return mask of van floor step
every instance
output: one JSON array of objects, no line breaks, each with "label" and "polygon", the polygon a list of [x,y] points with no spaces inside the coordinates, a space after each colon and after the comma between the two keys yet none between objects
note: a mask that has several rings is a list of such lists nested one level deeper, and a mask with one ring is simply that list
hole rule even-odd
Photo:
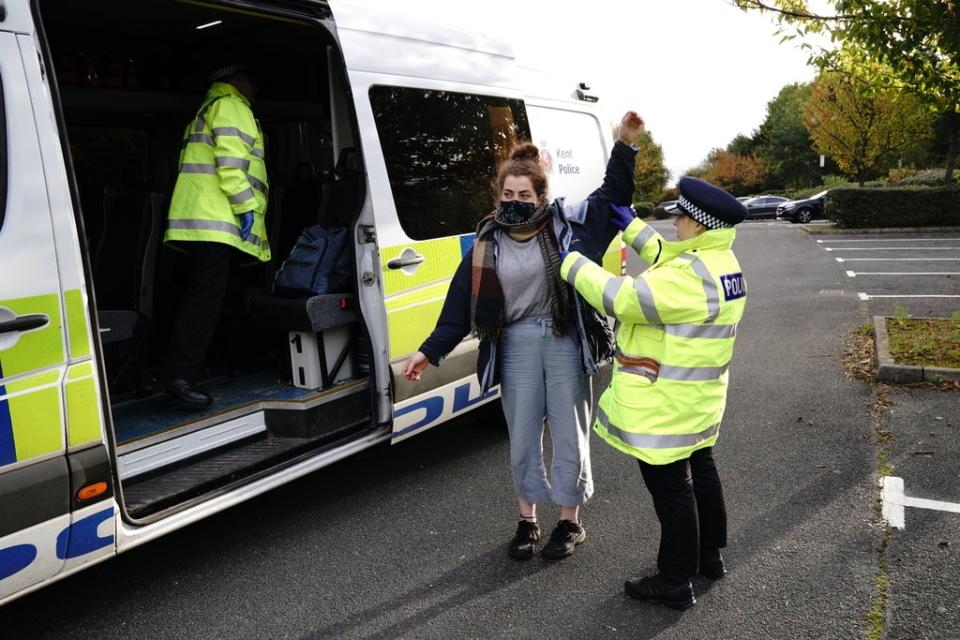
[{"label": "van floor step", "polygon": [[[127,512],[134,517],[143,517],[205,493],[316,448],[332,444],[329,438],[306,438],[263,435],[258,438],[235,444],[223,450],[187,461],[174,467],[150,474],[146,478],[138,477],[123,483],[123,495]],[[351,431],[355,433],[368,430],[370,424],[369,420],[361,420],[350,428],[339,431],[337,441],[342,441]]]}]

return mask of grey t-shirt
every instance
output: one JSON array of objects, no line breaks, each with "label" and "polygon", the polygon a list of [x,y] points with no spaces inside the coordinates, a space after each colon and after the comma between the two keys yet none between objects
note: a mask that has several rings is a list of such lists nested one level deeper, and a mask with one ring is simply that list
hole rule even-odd
[{"label": "grey t-shirt", "polygon": [[505,298],[505,319],[507,324],[527,317],[551,315],[551,304],[545,265],[539,243],[535,236],[525,241],[516,241],[505,232],[500,232],[498,240],[497,272]]}]

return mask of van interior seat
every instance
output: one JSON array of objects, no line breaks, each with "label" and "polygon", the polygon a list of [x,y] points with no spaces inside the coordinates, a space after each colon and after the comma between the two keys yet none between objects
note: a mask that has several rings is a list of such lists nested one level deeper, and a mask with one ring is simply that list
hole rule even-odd
[{"label": "van interior seat", "polygon": [[155,269],[161,234],[165,194],[142,189],[124,188],[119,190],[105,189],[102,200],[103,224],[94,259],[94,280],[102,342],[107,343],[130,339],[141,320],[151,319],[153,314]]}]

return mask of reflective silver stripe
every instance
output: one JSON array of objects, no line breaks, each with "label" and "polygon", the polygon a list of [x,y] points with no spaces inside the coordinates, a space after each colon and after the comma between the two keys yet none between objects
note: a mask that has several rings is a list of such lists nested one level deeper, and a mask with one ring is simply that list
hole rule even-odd
[{"label": "reflective silver stripe", "polygon": [[737,324],[727,325],[722,325],[708,324],[704,325],[690,324],[677,324],[675,325],[665,325],[664,330],[670,335],[687,338],[718,339],[724,339],[736,337]]},{"label": "reflective silver stripe", "polygon": [[258,158],[263,159],[264,159],[265,155],[263,150],[255,148],[250,151],[250,154]]},{"label": "reflective silver stripe", "polygon": [[[188,230],[206,230],[224,232],[240,238],[240,233],[239,227],[235,224],[221,221],[192,219],[170,219],[168,226],[171,229]],[[266,244],[265,240],[256,235],[251,233],[245,242],[253,245],[259,248]]]},{"label": "reflective silver stripe", "polygon": [[572,285],[574,284],[578,271],[590,261],[586,258],[580,255],[569,270],[566,280]]},{"label": "reflective silver stripe", "polygon": [[214,136],[221,136],[225,135],[238,137],[252,147],[255,142],[255,138],[247,134],[238,128],[236,127],[217,127],[212,130]]},{"label": "reflective silver stripe", "polygon": [[[195,128],[195,132],[198,133],[202,132],[205,127],[205,122],[203,118],[203,111],[197,118]],[[202,110],[205,112],[207,109]]]},{"label": "reflective silver stripe", "polygon": [[635,366],[628,366],[620,365],[617,370],[617,371],[641,376],[647,378],[652,382],[656,382],[658,375],[652,371],[643,367]]},{"label": "reflective silver stripe", "polygon": [[241,192],[233,195],[228,196],[228,201],[232,204],[238,204],[246,201],[254,197],[252,189],[248,188]]},{"label": "reflective silver stripe", "polygon": [[602,295],[602,300],[605,312],[609,316],[615,316],[614,302],[616,295],[620,288],[624,279],[621,277],[611,277],[608,281],[603,290]]},{"label": "reflective silver stripe", "polygon": [[268,193],[267,192],[267,185],[266,185],[255,177],[248,174],[247,178],[252,187],[257,190],[264,194]]},{"label": "reflective silver stripe", "polygon": [[639,253],[648,241],[656,235],[656,231],[651,227],[647,226],[640,232],[631,244],[632,248]]},{"label": "reflective silver stripe", "polygon": [[216,168],[212,165],[200,163],[183,163],[180,168],[180,173],[187,173],[210,174],[216,175]]},{"label": "reflective silver stripe", "polygon": [[249,169],[250,161],[243,158],[225,156],[223,157],[217,157],[215,160],[217,167],[239,168],[245,170]]},{"label": "reflective silver stripe", "polygon": [[648,283],[642,278],[636,278],[634,281],[634,288],[636,292],[639,304],[648,323],[653,324],[659,324],[662,322],[655,305],[652,291]]},{"label": "reflective silver stripe", "polygon": [[692,434],[665,435],[645,434],[626,432],[611,423],[602,408],[599,408],[597,420],[601,423],[610,435],[633,447],[648,449],[663,449],[695,446],[719,434],[720,423],[717,423],[698,433]]},{"label": "reflective silver stripe", "polygon": [[711,323],[716,319],[720,312],[719,301],[719,294],[716,282],[704,263],[695,255],[688,253],[683,253],[679,257],[689,259],[691,266],[695,272],[701,279],[706,298],[707,308],[707,317],[706,322]]},{"label": "reflective silver stripe", "polygon": [[188,142],[193,142],[204,143],[210,146],[215,146],[215,142],[212,136],[205,133],[193,133],[188,138]]},{"label": "reflective silver stripe", "polygon": [[659,377],[663,379],[682,381],[709,381],[716,380],[727,371],[729,365],[724,365],[720,367],[686,367],[662,364],[659,373]]}]

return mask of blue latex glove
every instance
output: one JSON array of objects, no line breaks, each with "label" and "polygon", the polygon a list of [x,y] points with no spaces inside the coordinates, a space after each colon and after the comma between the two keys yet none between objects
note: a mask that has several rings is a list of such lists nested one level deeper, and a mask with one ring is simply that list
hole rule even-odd
[{"label": "blue latex glove", "polygon": [[627,227],[636,217],[635,213],[631,206],[627,205],[621,205],[610,203],[611,214],[609,219],[612,224],[622,231],[626,229]]},{"label": "blue latex glove", "polygon": [[568,255],[569,255],[569,251],[568,250],[561,247],[559,250],[559,254],[561,261],[565,260]]},{"label": "blue latex glove", "polygon": [[254,222],[254,214],[251,210],[240,215],[240,236],[245,241],[248,239]]}]

